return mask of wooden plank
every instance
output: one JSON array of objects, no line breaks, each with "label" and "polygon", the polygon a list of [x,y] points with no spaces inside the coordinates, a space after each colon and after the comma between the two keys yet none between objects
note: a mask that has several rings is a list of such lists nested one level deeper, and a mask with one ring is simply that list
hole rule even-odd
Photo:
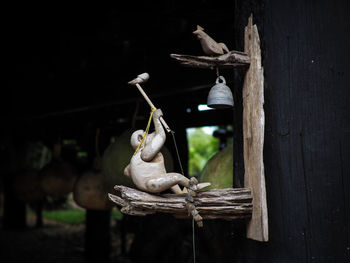
[{"label": "wooden plank", "polygon": [[180,64],[187,67],[202,68],[208,68],[213,69],[217,67],[220,68],[249,67],[250,61],[249,56],[245,53],[238,51],[233,50],[223,55],[217,56],[196,56],[188,55],[174,54],[170,54],[170,58],[171,57],[180,62]]},{"label": "wooden plank", "polygon": [[242,93],[243,99],[243,130],[244,152],[244,157],[245,177],[244,175],[245,187],[251,187],[253,199],[253,212],[251,220],[247,223],[247,237],[259,241],[268,241],[268,220],[266,198],[265,181],[263,157],[264,131],[265,119],[263,106],[264,100],[264,82],[263,69],[261,62],[260,40],[257,28],[252,21],[253,17],[251,15],[245,28],[245,51],[249,56],[251,61],[250,66],[245,76],[244,84]]},{"label": "wooden plank", "polygon": [[[131,188],[118,185],[114,187],[121,197],[109,193],[109,199],[113,202],[122,207],[121,211],[126,214],[142,216],[159,212],[164,213],[169,213],[173,214],[177,217],[185,218],[189,218],[186,206],[186,194],[176,194],[154,195]],[[223,219],[227,220],[239,218],[242,219],[251,217],[252,211],[252,199],[250,189],[244,188],[239,188],[235,189],[229,188],[223,189],[214,189],[206,191],[198,192],[196,197],[194,199],[194,203],[201,216],[205,219]]]},{"label": "wooden plank", "polygon": [[[343,33],[349,31],[348,1],[341,1],[334,5],[327,1],[314,2],[298,0],[290,0],[284,1],[270,0],[263,2],[241,1],[240,5],[235,11],[235,24],[238,31],[245,28],[247,18],[252,11],[262,39],[262,52],[265,82],[265,122],[264,162],[266,174],[266,186],[269,217],[269,242],[265,244],[243,239],[237,242],[243,245],[237,249],[245,254],[238,261],[250,263],[263,261],[275,263],[280,262],[350,262],[350,194],[350,161],[350,106],[349,102],[350,94],[349,53],[350,40],[349,35]],[[236,39],[244,34],[236,31],[235,35]]]},{"label": "wooden plank", "polygon": [[85,232],[85,250],[84,248],[85,257],[89,259],[88,263],[89,262],[104,262],[108,262],[110,258],[111,246],[111,228],[110,224],[111,220],[111,210],[92,210],[86,209]]}]

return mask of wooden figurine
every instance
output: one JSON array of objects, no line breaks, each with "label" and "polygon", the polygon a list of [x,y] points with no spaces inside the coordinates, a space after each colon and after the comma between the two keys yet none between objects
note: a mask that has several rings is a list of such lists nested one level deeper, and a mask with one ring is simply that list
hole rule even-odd
[{"label": "wooden figurine", "polygon": [[193,34],[196,35],[199,40],[203,50],[206,55],[223,55],[224,53],[228,53],[229,51],[227,47],[224,43],[218,43],[207,34],[204,32],[204,28],[203,28],[198,25],[197,26],[197,30],[194,31]]},{"label": "wooden figurine", "polygon": [[[140,84],[146,82],[149,78],[149,73],[144,73],[139,75],[127,84],[136,86],[151,108],[151,115],[147,126],[146,131],[140,130],[135,131],[131,137],[131,144],[135,151],[128,166],[124,169],[124,174],[132,179],[133,182],[140,190],[151,193],[159,193],[164,191],[170,189],[176,194],[187,193],[185,200],[188,215],[192,215],[198,226],[203,226],[202,219],[194,204],[194,198],[199,190],[210,185],[210,183],[204,183],[198,184],[198,180],[194,177],[190,179],[179,173],[167,173],[165,167],[163,154],[160,151],[164,144],[166,139],[166,135],[163,126],[168,133],[173,132],[166,123],[162,116],[163,114],[161,110],[156,108],[143,90]],[[148,133],[152,118],[156,131],[148,135]],[[110,194],[109,197],[113,202],[118,203],[119,198]],[[122,212],[130,213],[128,208],[123,208]],[[185,187],[182,191],[179,185]],[[123,200],[120,205],[126,204]],[[119,185],[114,188],[118,189]]]},{"label": "wooden figurine", "polygon": [[160,151],[166,140],[166,135],[164,130],[160,121],[161,116],[163,115],[161,109],[156,109],[152,117],[155,128],[154,132],[148,135],[145,139],[145,145],[138,149],[145,133],[143,130],[138,130],[133,133],[131,137],[131,144],[135,151],[134,155],[132,157],[129,165],[125,168],[124,173],[125,175],[130,177],[134,183],[140,190],[152,193],[159,193],[168,189],[170,189],[175,193],[185,193],[187,189],[181,190],[180,185],[187,188],[194,184],[196,191],[209,185],[209,183],[205,183],[199,184],[195,178],[190,179],[181,174],[172,172],[168,174],[165,169],[163,154]]},{"label": "wooden figurine", "polygon": [[[260,41],[257,26],[253,24],[251,16],[245,30],[245,52],[235,51],[229,51],[225,45],[216,42],[212,39],[198,26],[197,30],[193,32],[200,40],[205,54],[210,55],[221,55],[219,56],[196,56],[171,54],[171,57],[177,60],[183,65],[188,67],[213,69],[218,68],[234,68],[238,67],[247,68],[243,89],[243,133],[244,165],[245,169],[244,182],[245,188],[237,188],[213,189],[201,192],[194,191],[198,185],[190,181],[183,184],[185,186],[189,185],[188,193],[185,199],[183,194],[164,194],[155,196],[138,190],[118,185],[113,188],[120,194],[120,196],[109,194],[109,199],[121,207],[121,212],[132,215],[142,215],[153,214],[157,212],[171,213],[180,218],[186,218],[191,214],[198,226],[202,226],[202,219],[248,219],[247,230],[247,237],[251,239],[264,242],[268,241],[268,214],[266,200],[265,178],[263,158],[264,126],[265,121],[263,105],[264,101],[264,76],[261,61]],[[150,106],[155,108],[143,91],[139,84],[147,80],[147,75],[141,75],[130,83],[138,88]],[[133,157],[130,167],[134,161],[147,162],[141,158],[143,153],[139,153],[139,157]],[[160,181],[172,180],[159,176]],[[159,117],[165,128],[164,120]],[[160,125],[158,121],[154,119],[155,124]],[[169,127],[168,132],[172,132]]]}]

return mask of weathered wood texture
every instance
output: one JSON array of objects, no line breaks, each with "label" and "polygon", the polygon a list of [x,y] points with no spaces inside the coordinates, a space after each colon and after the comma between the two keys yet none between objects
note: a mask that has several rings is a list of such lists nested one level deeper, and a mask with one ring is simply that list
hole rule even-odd
[{"label": "weathered wood texture", "polygon": [[[275,0],[257,1],[238,1],[235,13],[235,23],[237,40],[243,36],[242,27],[252,11],[261,37],[261,45],[265,77],[265,110],[266,122],[264,152],[264,161],[266,176],[266,188],[269,217],[269,243],[259,243],[243,238],[238,244],[242,253],[237,262],[253,263],[260,262],[273,263],[350,262],[350,190],[350,102],[350,76],[349,72],[350,50],[350,41],[349,1],[311,1],[293,0],[279,1]],[[235,46],[239,50],[242,46]]]},{"label": "weathered wood texture", "polygon": [[243,126],[244,168],[245,168],[244,183],[245,187],[252,189],[253,203],[253,210],[252,219],[248,222],[247,229],[247,237],[259,241],[268,241],[268,221],[266,200],[265,179],[263,157],[264,134],[265,118],[263,106],[264,100],[264,83],[263,68],[261,64],[260,37],[258,33],[257,26],[253,24],[253,18],[251,14],[248,24],[245,28],[245,52],[250,55],[251,60],[250,67],[246,73],[242,92],[243,100]]},{"label": "weathered wood texture", "polygon": [[208,68],[213,69],[217,67],[220,68],[248,67],[250,62],[249,56],[246,53],[238,51],[231,51],[223,55],[217,56],[196,56],[188,55],[174,54],[170,54],[170,56],[180,62],[180,64],[187,67],[202,68]]},{"label": "weathered wood texture", "polygon": [[[223,189],[216,189],[199,192],[194,199],[194,204],[200,215],[205,219],[227,219],[225,220],[250,218],[252,213],[251,194],[250,190],[245,188],[236,189],[228,188]],[[130,188],[123,186],[115,186],[115,190],[119,193],[121,197],[109,193],[110,200],[122,207],[121,212],[131,215],[143,216],[149,214],[153,214],[157,212],[174,214],[175,216],[183,218],[189,218],[186,207],[186,194],[174,194],[154,195],[143,192],[136,189]]]}]

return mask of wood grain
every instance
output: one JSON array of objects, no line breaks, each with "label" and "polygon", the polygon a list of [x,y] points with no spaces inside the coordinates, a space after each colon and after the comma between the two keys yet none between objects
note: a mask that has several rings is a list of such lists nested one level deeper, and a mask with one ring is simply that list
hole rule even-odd
[{"label": "wood grain", "polygon": [[[194,199],[194,203],[198,211],[203,218],[204,219],[224,219],[228,220],[237,219],[247,219],[251,217],[252,209],[252,203],[251,190],[244,188],[239,188],[235,189],[229,188],[224,189],[214,189],[197,193],[197,195]],[[169,213],[173,214],[177,217],[184,218],[189,218],[187,212],[185,194],[175,194],[153,195],[132,188],[116,185],[115,189],[120,196],[112,194],[109,194],[109,199],[116,204],[121,207],[121,212],[126,214],[142,216],[159,212],[162,213]]]},{"label": "wood grain", "polygon": [[249,57],[246,53],[238,51],[233,50],[223,55],[217,56],[196,56],[188,55],[174,54],[170,54],[170,58],[171,57],[178,61],[182,65],[187,67],[202,68],[208,68],[213,69],[217,67],[220,68],[249,67],[250,61]]},{"label": "wood grain", "polygon": [[268,222],[266,198],[265,181],[263,157],[264,133],[265,118],[263,106],[264,102],[264,83],[263,68],[261,64],[260,39],[256,25],[253,25],[252,14],[249,19],[248,24],[245,28],[245,51],[250,57],[251,63],[245,77],[242,94],[243,98],[243,129],[244,161],[245,173],[244,177],[245,187],[252,189],[253,203],[253,210],[252,217],[247,226],[247,237],[259,241],[268,241]]}]

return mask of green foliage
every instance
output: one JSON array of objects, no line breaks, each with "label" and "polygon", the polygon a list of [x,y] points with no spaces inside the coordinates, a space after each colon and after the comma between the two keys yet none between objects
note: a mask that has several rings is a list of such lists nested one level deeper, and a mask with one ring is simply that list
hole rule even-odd
[{"label": "green foliage", "polygon": [[72,224],[80,224],[84,222],[85,220],[85,210],[69,209],[65,210],[59,210],[47,211],[43,211],[43,217],[56,221],[61,222]]},{"label": "green foliage", "polygon": [[187,137],[189,146],[189,172],[190,176],[198,176],[207,162],[218,150],[219,145],[219,141],[220,140],[205,132],[203,128],[194,128],[192,129],[188,129]]},{"label": "green foliage", "polygon": [[123,214],[118,210],[117,209],[113,209],[111,215],[112,219],[122,220],[121,219],[123,218]]},{"label": "green foliage", "polygon": [[[74,209],[62,209],[58,210],[54,210],[50,211],[47,210],[43,211],[43,217],[52,220],[59,222],[61,222],[71,224],[81,224],[85,222],[86,210]],[[123,216],[123,215],[119,210],[115,209],[113,209],[111,213],[111,218],[114,219],[121,220]],[[35,212],[31,211],[29,212],[33,213]]]}]

